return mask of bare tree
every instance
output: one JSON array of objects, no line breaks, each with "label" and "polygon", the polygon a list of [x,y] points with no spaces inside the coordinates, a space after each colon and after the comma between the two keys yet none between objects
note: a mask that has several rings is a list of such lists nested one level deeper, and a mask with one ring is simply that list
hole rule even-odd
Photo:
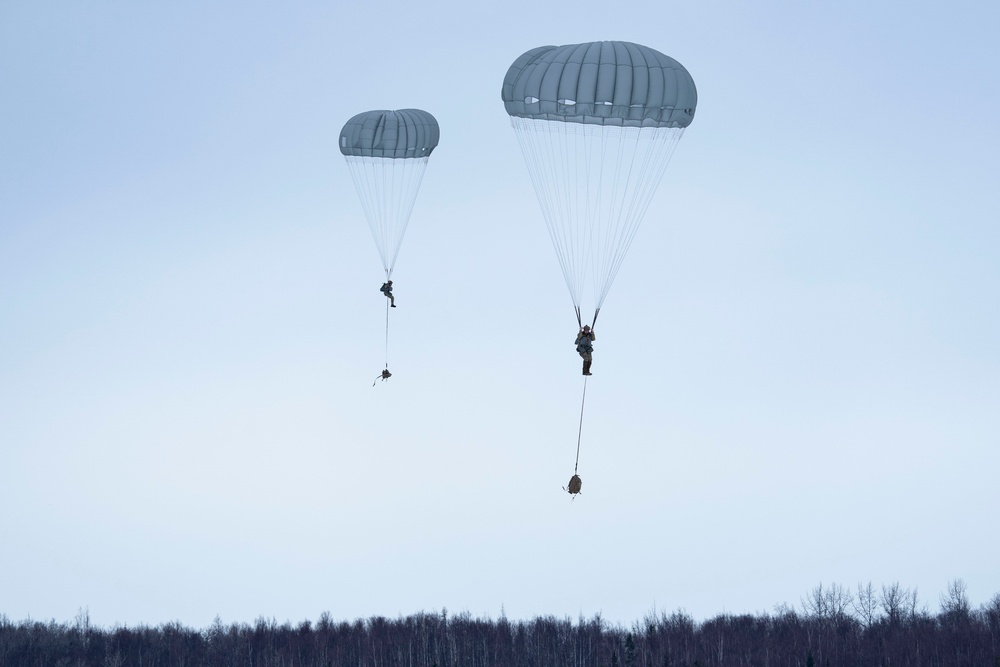
[{"label": "bare tree", "polygon": [[888,619],[889,623],[894,625],[902,619],[907,595],[908,593],[900,586],[897,581],[890,585],[882,585],[881,590],[880,605]]},{"label": "bare tree", "polygon": [[918,605],[918,591],[917,587],[904,590],[904,598],[906,605],[906,610],[909,618],[911,619],[916,618],[918,611],[917,609]]},{"label": "bare tree", "polygon": [[967,596],[967,587],[965,583],[962,579],[954,579],[948,585],[945,593],[942,594],[940,600],[942,615],[953,617],[967,617],[971,611],[971,606]]},{"label": "bare tree", "polygon": [[803,611],[806,616],[822,619],[827,618],[830,613],[827,604],[827,596],[823,589],[822,581],[801,600]]},{"label": "bare tree", "polygon": [[828,615],[836,619],[841,619],[847,615],[847,610],[853,605],[853,596],[850,590],[841,585],[835,583],[830,585],[825,595],[826,607]]},{"label": "bare tree", "polygon": [[1000,636],[1000,592],[993,595],[990,601],[981,607],[981,613],[986,625],[995,636]]},{"label": "bare tree", "polygon": [[870,581],[865,585],[857,583],[857,596],[852,604],[855,612],[861,621],[865,628],[870,628],[877,619],[879,607],[879,600],[873,585]]},{"label": "bare tree", "polygon": [[848,589],[841,585],[834,583],[825,589],[821,583],[801,600],[803,609],[806,616],[821,619],[840,619],[847,615],[847,611],[853,603],[853,595]]}]

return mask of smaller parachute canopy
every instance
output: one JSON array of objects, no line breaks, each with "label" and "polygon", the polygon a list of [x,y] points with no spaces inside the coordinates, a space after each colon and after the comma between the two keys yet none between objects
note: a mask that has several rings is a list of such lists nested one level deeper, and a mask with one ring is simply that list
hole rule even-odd
[{"label": "smaller parachute canopy", "polygon": [[393,158],[419,158],[429,156],[438,143],[440,131],[437,121],[430,113],[417,109],[376,110],[360,113],[349,120],[341,131],[339,143],[340,149],[345,156]]},{"label": "smaller parachute canopy", "polygon": [[502,97],[508,114],[515,117],[611,126],[685,128],[692,122],[697,102],[697,93],[692,76],[679,62],[649,47],[621,41],[600,41],[573,45],[537,47],[524,53],[510,66],[503,82]]}]

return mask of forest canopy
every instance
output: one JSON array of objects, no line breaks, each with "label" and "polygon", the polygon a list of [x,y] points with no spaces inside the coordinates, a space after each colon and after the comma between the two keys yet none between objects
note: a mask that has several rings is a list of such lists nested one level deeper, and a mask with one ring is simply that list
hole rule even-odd
[{"label": "forest canopy", "polygon": [[600,615],[575,621],[547,616],[525,621],[475,618],[469,614],[421,613],[394,619],[379,617],[336,622],[325,612],[316,622],[282,623],[260,618],[253,624],[225,624],[219,619],[202,631],[173,622],[158,627],[92,627],[88,612],[82,610],[72,623],[9,620],[0,614],[0,664],[26,667],[64,665],[139,666],[194,665],[252,665],[262,667],[358,666],[363,667],[512,667],[572,665],[578,667],[718,667],[760,665],[787,666],[920,664],[932,666],[989,665],[1000,667],[1000,593],[976,609],[970,604],[963,581],[954,580],[941,597],[939,611],[931,614],[914,589],[892,585],[816,586],[795,607],[782,604],[769,613],[718,616],[699,622],[683,611],[650,613],[629,627],[610,625]]}]

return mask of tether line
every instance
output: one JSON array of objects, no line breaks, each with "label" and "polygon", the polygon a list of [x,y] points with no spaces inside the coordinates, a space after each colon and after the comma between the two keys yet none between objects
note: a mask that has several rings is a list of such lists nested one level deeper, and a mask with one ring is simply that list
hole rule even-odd
[{"label": "tether line", "polygon": [[582,428],[587,382],[587,377],[584,378],[583,397],[581,403],[580,421],[578,433],[578,439],[576,455],[576,459],[574,467],[574,475],[577,473],[579,457],[580,445],[582,434]]},{"label": "tether line", "polygon": [[390,301],[387,297],[386,302],[386,316],[385,339],[385,368],[388,369],[388,350],[389,328],[389,311]]}]

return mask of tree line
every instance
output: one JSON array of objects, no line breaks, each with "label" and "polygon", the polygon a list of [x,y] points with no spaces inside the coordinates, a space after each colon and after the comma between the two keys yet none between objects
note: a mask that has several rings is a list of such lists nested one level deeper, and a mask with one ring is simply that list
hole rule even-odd
[{"label": "tree line", "polygon": [[351,621],[335,621],[325,612],[315,623],[308,620],[293,625],[260,618],[254,624],[223,624],[218,617],[208,629],[192,629],[175,622],[155,627],[92,627],[88,612],[81,610],[72,623],[13,621],[0,614],[0,665],[26,667],[547,667],[825,667],[829,666],[1000,667],[1000,593],[976,609],[969,603],[964,582],[955,579],[941,596],[939,612],[930,613],[915,591],[898,585],[859,584],[854,590],[838,585],[818,586],[801,599],[799,608],[779,604],[772,613],[721,615],[698,623],[684,611],[651,613],[629,626],[611,625],[598,616],[574,620],[547,616],[525,621],[474,618],[470,614],[422,613],[393,619],[379,616]]}]

